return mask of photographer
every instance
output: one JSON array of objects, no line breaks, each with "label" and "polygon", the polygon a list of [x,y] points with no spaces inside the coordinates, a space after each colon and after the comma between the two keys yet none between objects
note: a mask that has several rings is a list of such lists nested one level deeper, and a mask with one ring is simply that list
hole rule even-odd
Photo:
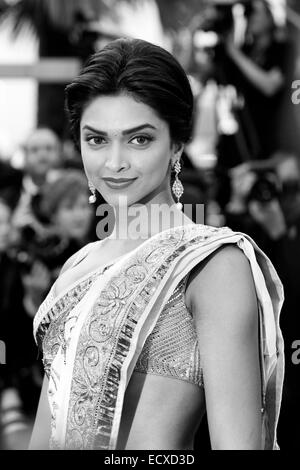
[{"label": "photographer", "polygon": [[28,316],[24,306],[24,290],[20,274],[21,266],[11,250],[9,244],[11,232],[12,209],[1,193],[0,200],[0,287],[1,291],[0,300],[0,320],[1,324],[0,337],[6,347],[6,364],[1,365],[0,388],[0,433],[1,447],[9,448],[22,447],[26,448],[28,442],[30,430],[30,420],[37,405],[39,393],[39,384],[36,378],[37,367],[36,358],[37,354],[32,334],[32,319]]},{"label": "photographer", "polygon": [[218,205],[223,210],[228,200],[228,179],[227,175],[228,169],[240,163],[246,158],[244,150],[240,145],[239,133],[240,129],[236,117],[236,109],[238,105],[238,96],[230,78],[229,61],[225,49],[226,38],[230,35],[234,28],[233,1],[223,2],[217,0],[213,2],[205,2],[201,15],[196,16],[192,21],[189,28],[191,36],[190,58],[188,71],[198,85],[195,95],[196,102],[196,109],[192,142],[187,149],[196,164],[200,163],[201,155],[217,155],[216,175],[218,180],[216,197]]},{"label": "photographer", "polygon": [[245,14],[247,25],[244,44],[240,48],[235,45],[232,34],[228,35],[225,42],[226,53],[232,63],[228,65],[231,75],[230,79],[244,99],[245,103],[245,111],[249,129],[245,129],[245,133],[251,138],[248,138],[252,159],[266,159],[276,150],[278,144],[275,139],[278,116],[287,69],[287,44],[284,38],[280,36],[268,3],[264,0],[253,0],[245,3]]},{"label": "photographer", "polygon": [[226,224],[248,234],[257,240],[257,242],[272,259],[273,243],[285,233],[286,229],[286,224],[279,201],[280,189],[281,186],[276,174],[271,168],[267,169],[259,169],[250,163],[236,167],[230,171],[231,179],[231,187],[232,191],[231,198],[226,207]]},{"label": "photographer", "polygon": [[[46,289],[50,282],[49,273],[42,264],[37,263],[33,266],[35,259],[35,251],[40,246],[41,250],[46,248],[42,241],[49,239],[49,231],[45,224],[46,221],[45,216],[40,206],[42,191],[44,186],[51,176],[57,177],[57,170],[61,165],[61,144],[58,137],[50,128],[38,127],[29,135],[24,146],[24,168],[21,183],[20,196],[12,216],[11,241],[14,246],[15,255],[20,264],[21,274],[26,293],[30,287],[30,283],[28,280],[28,273],[35,277],[36,281],[34,283],[37,290]],[[27,312],[33,314],[32,308],[28,302],[29,295],[25,294],[24,302]],[[31,297],[36,297],[32,288]]]},{"label": "photographer", "polygon": [[[247,162],[269,159],[277,148],[276,132],[286,73],[287,51],[287,44],[283,36],[279,40],[279,31],[276,27],[271,11],[266,2],[262,0],[225,1],[215,0],[207,5],[201,18],[195,18],[193,26],[193,51],[191,63],[191,72],[199,78],[204,87],[210,86],[211,80],[217,85],[210,107],[214,107],[215,122],[211,121],[218,136],[215,140],[215,148],[209,153],[217,153],[218,159],[216,171],[218,175],[219,185],[217,200],[223,211],[230,197],[230,169]],[[205,110],[200,107],[198,115],[205,115]],[[201,140],[199,130],[195,140]],[[232,8],[239,3],[241,8]],[[235,45],[237,38],[240,46]]]},{"label": "photographer", "polygon": [[23,242],[19,247],[19,259],[23,261],[23,280],[26,292],[25,303],[28,312],[33,316],[47,293],[50,284],[54,282],[62,266],[69,257],[77,251],[86,243],[93,240],[94,221],[92,208],[88,201],[89,191],[86,179],[80,170],[69,170],[61,173],[60,177],[53,182],[46,184],[41,193],[40,209],[44,216],[45,222],[42,232],[35,232],[32,226],[23,231]]},{"label": "photographer", "polygon": [[37,128],[30,134],[24,147],[24,154],[25,158],[22,182],[21,193],[13,217],[13,225],[17,232],[23,230],[23,228],[29,226],[33,227],[35,231],[43,231],[42,220],[43,222],[43,216],[40,211],[39,205],[41,191],[45,183],[51,178],[51,174],[54,174],[61,165],[61,145],[57,136],[51,129],[45,128]]},{"label": "photographer", "polygon": [[299,283],[300,275],[300,178],[299,159],[292,155],[277,154],[269,163],[269,168],[259,169],[259,163],[244,164],[231,171],[232,191],[232,197],[226,209],[226,224],[232,228],[247,233],[255,239],[259,246],[267,253],[279,274],[285,288],[285,300],[282,311],[281,320],[281,326],[285,342],[285,378],[282,405],[278,431],[279,446],[283,449],[298,448],[300,436],[297,418],[300,412],[300,408],[298,396],[298,383],[299,371],[291,359],[293,351],[292,346],[293,342],[299,339],[300,323],[299,313],[300,295]]}]

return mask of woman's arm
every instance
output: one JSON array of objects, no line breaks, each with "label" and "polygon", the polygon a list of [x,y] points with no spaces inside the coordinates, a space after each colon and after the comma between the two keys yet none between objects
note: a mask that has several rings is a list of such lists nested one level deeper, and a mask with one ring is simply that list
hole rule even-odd
[{"label": "woman's arm", "polygon": [[276,94],[280,89],[283,85],[284,81],[284,77],[279,67],[275,67],[267,71],[263,69],[256,64],[239,49],[234,45],[229,43],[227,46],[227,52],[230,57],[237,66],[250,82],[254,86],[259,90],[266,96],[272,96]]},{"label": "woman's arm", "polygon": [[47,396],[48,380],[45,375],[43,382],[43,384],[38,407],[34,426],[28,450],[45,450],[49,448],[50,431],[51,415],[50,409]]},{"label": "woman's arm", "polygon": [[187,292],[195,320],[199,340],[200,354],[203,368],[207,413],[212,449],[261,449],[262,442],[261,391],[261,379],[259,350],[258,309],[254,284],[248,260],[237,246],[228,246],[220,249],[212,255],[191,274],[191,279]]}]

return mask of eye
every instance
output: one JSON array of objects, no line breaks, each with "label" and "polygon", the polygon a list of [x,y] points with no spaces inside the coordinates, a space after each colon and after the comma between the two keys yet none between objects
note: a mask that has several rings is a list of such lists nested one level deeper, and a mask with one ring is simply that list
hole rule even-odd
[{"label": "eye", "polygon": [[130,142],[135,144],[139,146],[144,146],[146,145],[154,139],[150,136],[144,135],[138,135],[140,136],[136,136],[131,139]]},{"label": "eye", "polygon": [[88,142],[89,145],[94,146],[100,145],[104,143],[105,143],[105,139],[103,137],[99,136],[94,136],[94,135],[92,136],[88,136],[84,139]]}]

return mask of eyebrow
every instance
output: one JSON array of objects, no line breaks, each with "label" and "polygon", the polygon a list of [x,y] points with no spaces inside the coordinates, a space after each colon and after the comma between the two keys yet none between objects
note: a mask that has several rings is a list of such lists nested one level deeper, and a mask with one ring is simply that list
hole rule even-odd
[{"label": "eyebrow", "polygon": [[[125,135],[123,136],[142,130],[146,128],[150,128],[156,130],[158,129],[154,126],[148,123],[146,123],[139,126],[122,131],[122,135]],[[95,133],[100,134],[104,136],[108,136],[108,133],[98,129],[96,129],[88,125],[83,126],[83,130],[89,130]]]}]

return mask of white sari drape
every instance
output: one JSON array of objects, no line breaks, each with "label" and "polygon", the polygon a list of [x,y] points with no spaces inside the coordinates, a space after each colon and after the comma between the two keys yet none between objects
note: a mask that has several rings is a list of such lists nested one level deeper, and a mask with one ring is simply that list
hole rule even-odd
[{"label": "white sari drape", "polygon": [[78,301],[59,326],[61,340],[51,353],[47,349],[47,336],[59,319],[56,308],[60,299],[53,298],[53,291],[41,306],[34,322],[34,328],[37,339],[42,342],[44,354],[52,356],[49,367],[49,399],[52,415],[52,428],[51,447],[63,449],[116,449],[125,391],[138,357],[164,306],[179,282],[200,262],[220,247],[227,244],[235,244],[244,252],[250,264],[256,289],[260,316],[260,344],[262,371],[262,396],[264,411],[262,440],[265,449],[277,448],[276,431],[281,401],[283,378],[283,342],[279,324],[279,315],[283,300],[282,285],[271,262],[247,235],[234,232],[227,228],[217,228],[201,225],[191,224],[164,231],[147,240],[134,250],[116,260],[111,267],[98,275],[87,291]]}]

